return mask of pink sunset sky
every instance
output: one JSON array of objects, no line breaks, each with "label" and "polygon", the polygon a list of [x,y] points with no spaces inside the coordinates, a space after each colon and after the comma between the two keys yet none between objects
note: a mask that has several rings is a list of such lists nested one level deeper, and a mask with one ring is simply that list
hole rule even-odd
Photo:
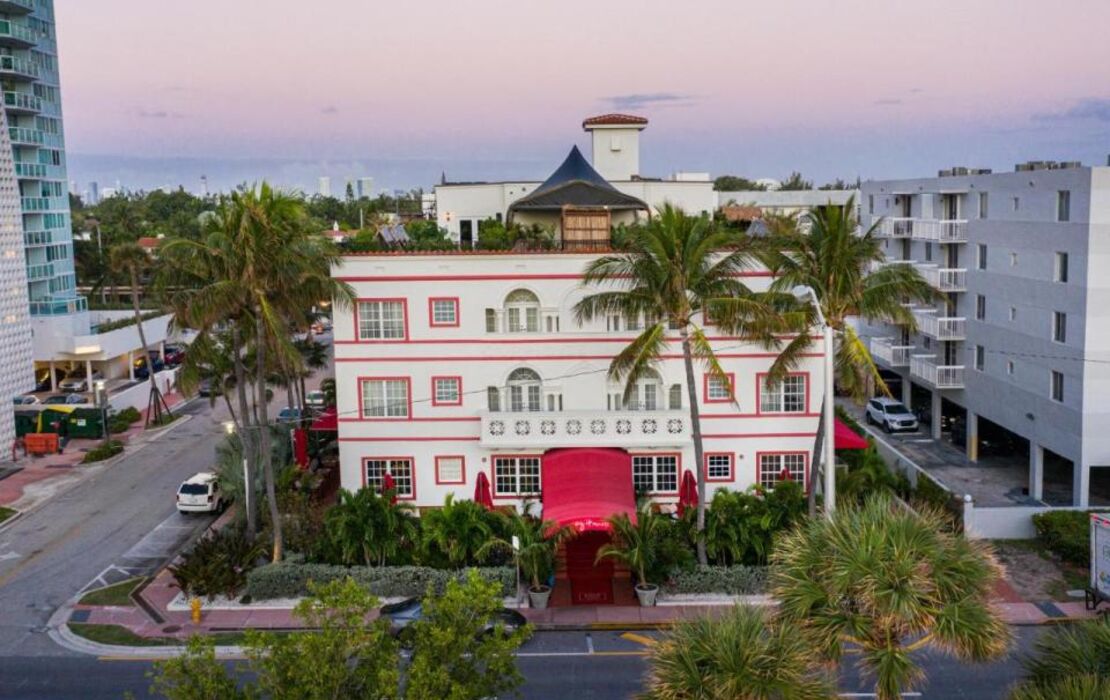
[{"label": "pink sunset sky", "polygon": [[81,155],[136,159],[273,159],[325,164],[335,161],[420,160],[427,171],[397,177],[394,186],[429,186],[440,174],[439,164],[460,180],[496,160],[507,177],[545,176],[572,143],[585,141],[579,125],[584,116],[614,110],[649,116],[641,160],[646,174],[665,175],[679,169],[780,177],[795,169],[815,178],[921,175],[952,164],[1008,168],[1017,160],[1057,158],[1105,164],[1110,145],[1110,3],[1106,0],[896,0],[698,0],[580,1],[431,0],[387,3],[376,0],[56,0],[67,139],[74,179],[112,175],[81,171]]}]

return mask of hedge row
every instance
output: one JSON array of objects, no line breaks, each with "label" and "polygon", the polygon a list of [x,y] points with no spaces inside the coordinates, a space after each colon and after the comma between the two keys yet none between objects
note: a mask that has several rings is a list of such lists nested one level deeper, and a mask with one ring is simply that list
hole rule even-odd
[{"label": "hedge row", "polygon": [[[308,582],[324,583],[351,577],[371,593],[382,598],[422,596],[430,585],[436,593],[444,591],[448,580],[462,578],[464,572],[415,566],[377,567],[350,567],[322,564],[310,564],[294,562],[282,562],[256,568],[247,575],[246,594],[257,600],[300,597],[309,594]],[[516,573],[512,567],[483,567],[476,569],[484,580],[501,583],[504,596],[515,595]]]},{"label": "hedge row", "polygon": [[745,595],[761,594],[765,592],[767,581],[767,567],[757,566],[734,565],[732,566],[700,566],[687,570],[678,570],[673,572],[663,587],[666,593],[675,594],[712,594]]},{"label": "hedge row", "polygon": [[1085,511],[1049,511],[1032,517],[1039,541],[1049,550],[1064,560],[1083,567],[1090,567],[1090,514]]}]

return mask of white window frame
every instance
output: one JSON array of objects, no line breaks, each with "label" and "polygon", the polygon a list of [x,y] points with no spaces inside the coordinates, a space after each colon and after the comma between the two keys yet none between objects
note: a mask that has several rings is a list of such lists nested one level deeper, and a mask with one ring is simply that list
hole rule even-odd
[{"label": "white window frame", "polygon": [[1071,194],[1070,190],[1059,190],[1057,193],[1057,200],[1056,221],[1061,223],[1070,222],[1070,212]]},{"label": "white window frame", "polygon": [[[735,455],[732,453],[708,453],[705,457],[705,477],[707,481],[733,481],[735,477]],[[724,469],[724,474],[719,470]]]},{"label": "white window frame", "polygon": [[[411,383],[408,378],[393,377],[395,378],[363,378],[359,379],[362,412],[361,419],[405,419],[410,418]],[[402,393],[398,393],[399,387]]]},{"label": "white window frame", "polygon": [[431,310],[430,326],[434,327],[453,327],[459,325],[459,303],[458,299],[450,298],[434,298],[430,300]]},{"label": "white window frame", "polygon": [[[438,376],[433,378],[433,403],[436,405],[461,405],[462,401],[462,395],[461,378],[457,376]],[[454,386],[453,392],[449,387]]]},{"label": "white window frame", "polygon": [[404,340],[407,336],[406,321],[407,313],[405,300],[383,299],[379,300],[357,300],[358,310],[358,326],[356,330],[359,341],[388,340]]},{"label": "white window frame", "polygon": [[1068,283],[1069,269],[1069,256],[1067,252],[1063,251],[1056,251],[1054,258],[1054,271],[1053,276],[1054,282],[1064,284]]},{"label": "white window frame", "polygon": [[762,487],[768,490],[773,490],[774,486],[780,481],[779,477],[784,466],[787,467],[792,481],[797,481],[805,488],[806,468],[808,453],[804,452],[789,452],[785,453],[763,453],[759,455],[758,460],[759,475],[758,482]]},{"label": "white window frame", "polygon": [[657,494],[673,494],[678,492],[678,477],[680,466],[680,455],[676,453],[655,453],[651,454],[632,454],[632,469],[633,487],[638,493]]},{"label": "white window frame", "polygon": [[[541,491],[542,477],[542,455],[507,455],[505,456],[495,456],[493,460],[493,495],[497,497],[518,497],[538,495]],[[523,488],[525,481],[535,489]]]},{"label": "white window frame", "polygon": [[766,377],[761,378],[760,393],[760,414],[803,414],[807,412],[808,392],[808,376],[804,374],[791,374],[784,377],[776,386],[771,386]]},{"label": "white window frame", "polygon": [[722,403],[732,401],[734,396],[735,386],[735,378],[731,375],[725,375],[729,378],[722,377],[717,375],[707,374],[705,386],[705,402],[711,402]]},{"label": "white window frame", "polygon": [[393,477],[396,494],[398,499],[411,499],[415,497],[415,471],[413,467],[413,459],[408,457],[363,458],[363,475],[365,482],[365,486],[377,492],[381,492],[383,477],[387,472]]},{"label": "white window frame", "polygon": [[1067,340],[1067,313],[1053,310],[1052,321],[1052,340],[1057,343],[1066,344]]},{"label": "white window frame", "polygon": [[1065,395],[1065,379],[1063,373],[1055,370],[1050,370],[1050,397],[1053,402],[1063,403]]}]

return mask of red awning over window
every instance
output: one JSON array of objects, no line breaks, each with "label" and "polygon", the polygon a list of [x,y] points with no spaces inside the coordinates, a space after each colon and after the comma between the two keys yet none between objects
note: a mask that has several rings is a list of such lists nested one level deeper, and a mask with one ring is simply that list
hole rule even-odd
[{"label": "red awning over window", "polygon": [[834,441],[835,449],[860,450],[868,449],[869,444],[867,440],[859,435],[840,419],[836,417],[834,431]]},{"label": "red awning over window", "polygon": [[619,513],[625,513],[635,519],[635,497],[632,481],[631,458],[626,451],[610,448],[571,448],[550,450],[543,455],[542,471],[543,518],[563,526],[569,526],[578,532],[611,530],[607,518]]}]

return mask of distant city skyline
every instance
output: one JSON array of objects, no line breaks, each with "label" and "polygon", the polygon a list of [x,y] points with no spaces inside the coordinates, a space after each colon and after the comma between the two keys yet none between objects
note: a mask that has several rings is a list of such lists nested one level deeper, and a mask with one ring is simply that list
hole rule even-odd
[{"label": "distant city skyline", "polygon": [[303,14],[303,2],[271,0],[262,14],[248,4],[206,0],[165,4],[134,0],[58,1],[59,37],[72,178],[83,185],[116,181],[134,189],[181,185],[196,192],[205,173],[212,191],[260,178],[313,192],[321,175],[338,181],[373,176],[378,190],[434,186],[444,170],[452,180],[544,176],[573,143],[587,143],[577,124],[587,115],[615,111],[639,113],[653,121],[644,138],[644,175],[666,176],[679,169],[780,179],[796,169],[813,180],[914,176],[957,164],[1005,169],[1029,159],[1080,160],[1091,165],[1106,165],[1110,142],[1110,46],[1104,39],[1110,8],[1104,0],[1074,0],[1063,6],[1031,0],[938,1],[927,4],[797,0],[759,6],[714,0],[679,7],[661,0],[618,0],[602,5],[576,0],[549,5],[427,0],[419,5],[323,1],[314,32],[288,18]]}]

